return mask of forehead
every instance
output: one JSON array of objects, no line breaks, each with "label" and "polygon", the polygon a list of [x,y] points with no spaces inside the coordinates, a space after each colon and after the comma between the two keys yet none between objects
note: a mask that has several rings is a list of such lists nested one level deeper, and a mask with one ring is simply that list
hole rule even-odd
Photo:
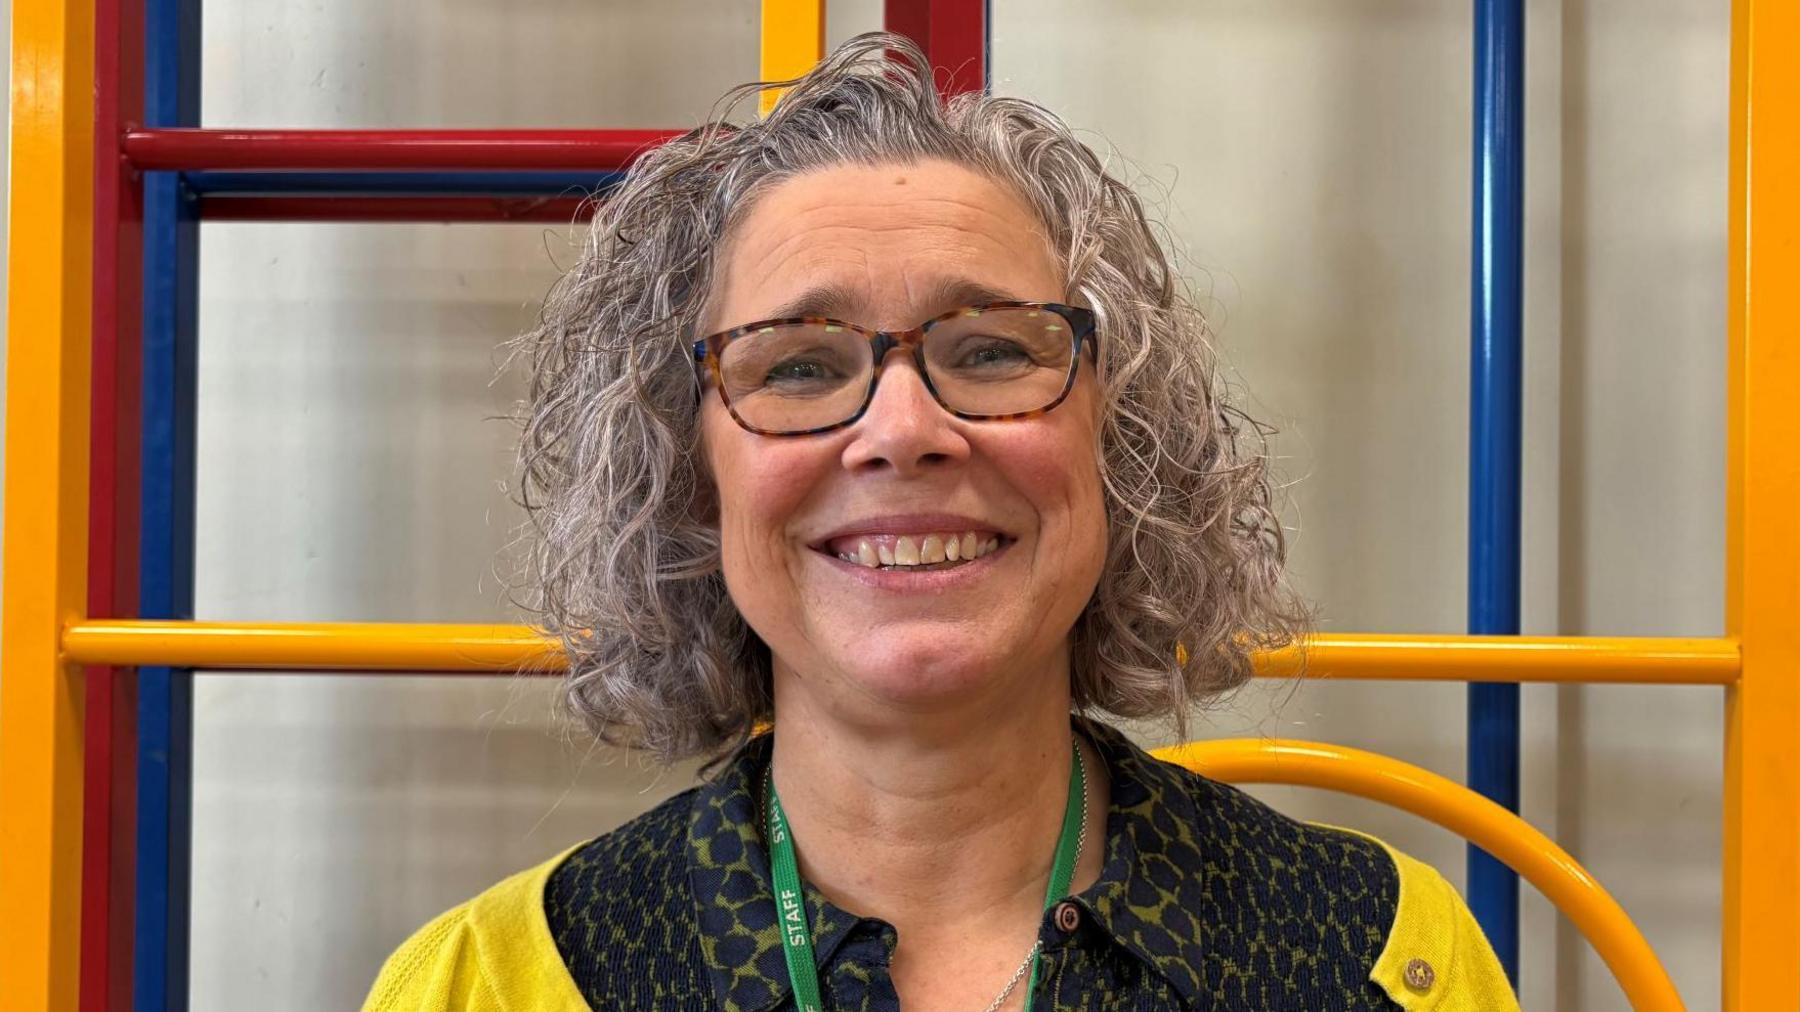
[{"label": "forehead", "polygon": [[870,324],[911,326],[924,316],[952,306],[936,305],[953,292],[983,289],[1010,299],[1056,301],[1063,299],[1061,274],[1044,230],[1030,209],[1010,189],[968,169],[947,162],[930,161],[907,165],[848,165],[816,170],[780,183],[764,194],[732,235],[725,252],[713,317],[720,327],[776,315],[806,293],[825,293],[824,299],[808,306],[809,314],[854,315]]}]

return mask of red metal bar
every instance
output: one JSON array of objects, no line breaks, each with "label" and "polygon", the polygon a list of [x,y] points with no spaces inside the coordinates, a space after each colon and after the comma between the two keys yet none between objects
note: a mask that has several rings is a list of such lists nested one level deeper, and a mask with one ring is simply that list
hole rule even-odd
[{"label": "red metal bar", "polygon": [[904,35],[919,44],[929,59],[940,94],[947,98],[960,93],[983,90],[986,86],[986,0],[885,0],[884,23],[887,30]]},{"label": "red metal bar", "polygon": [[132,164],[143,170],[260,169],[326,169],[349,170],[412,169],[461,170],[525,169],[587,169],[609,171],[625,168],[642,153],[684,133],[668,130],[261,130],[168,128],[131,130],[124,134],[123,151]]},{"label": "red metal bar", "polygon": [[87,670],[84,811],[80,1005],[83,1012],[128,1012],[131,1006],[134,900],[136,781],[136,727],[137,699],[134,668],[100,667]]},{"label": "red metal bar", "polygon": [[[143,0],[98,0],[95,11],[95,115],[92,328],[93,333],[87,614],[129,617],[138,614],[139,452],[141,391],[142,193],[137,177],[115,147],[125,123],[141,120],[143,109]],[[137,697],[133,668],[93,667],[87,669],[85,728],[79,1005],[82,1012],[129,1012],[131,1001],[134,903]]]},{"label": "red metal bar", "polygon": [[236,197],[216,196],[202,198],[199,211],[203,221],[362,222],[526,222],[564,224],[591,219],[597,204],[593,199],[570,197],[542,197],[520,198],[435,196],[331,197]]}]

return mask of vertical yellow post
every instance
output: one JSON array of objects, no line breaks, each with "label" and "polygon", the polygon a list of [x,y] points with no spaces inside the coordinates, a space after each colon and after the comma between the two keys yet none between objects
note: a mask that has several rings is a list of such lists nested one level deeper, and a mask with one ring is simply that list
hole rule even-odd
[{"label": "vertical yellow post", "polygon": [[60,629],[84,614],[88,488],[93,138],[92,3],[87,0],[37,0],[14,5],[11,92],[11,164],[3,613],[0,617],[0,995],[6,1009],[59,1010],[77,1008],[82,806],[82,687],[79,670],[59,659]]},{"label": "vertical yellow post", "polygon": [[[824,56],[825,18],[825,0],[761,0],[761,50],[760,79],[766,81],[791,79],[804,75]],[[766,117],[779,99],[781,91],[770,89],[760,95],[760,114]]]},{"label": "vertical yellow post", "polygon": [[1800,64],[1790,50],[1800,39],[1800,9],[1790,0],[1734,0],[1732,35],[1728,316],[1727,633],[1741,641],[1742,678],[1727,696],[1725,831],[1724,1008],[1736,1012],[1800,1008],[1800,395],[1800,156]]}]

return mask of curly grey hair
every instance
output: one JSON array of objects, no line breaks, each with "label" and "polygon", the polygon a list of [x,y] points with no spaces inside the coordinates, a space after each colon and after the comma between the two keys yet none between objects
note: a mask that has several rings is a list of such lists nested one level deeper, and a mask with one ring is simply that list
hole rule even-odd
[{"label": "curly grey hair", "polygon": [[[726,94],[708,124],[643,155],[598,210],[579,261],[551,290],[537,326],[512,345],[530,366],[516,489],[530,520],[514,598],[567,651],[566,704],[602,741],[645,748],[665,760],[719,755],[772,716],[770,651],[739,616],[721,574],[715,496],[701,450],[697,386],[690,355],[725,241],[763,192],[823,166],[948,160],[1013,188],[1040,219],[1066,272],[1067,299],[1095,310],[1102,338],[1100,463],[1108,524],[1106,559],[1098,587],[1071,632],[1073,705],[1126,718],[1171,717],[1185,734],[1188,709],[1246,681],[1253,651],[1297,643],[1311,616],[1282,578],[1286,551],[1266,455],[1269,430],[1230,404],[1202,315],[1185,295],[1135,196],[1057,116],[1030,101],[972,93],[941,101],[924,55],[902,36],[874,32],[850,40],[796,82],[745,84]],[[791,83],[768,118],[735,126],[728,121],[743,99]]]}]

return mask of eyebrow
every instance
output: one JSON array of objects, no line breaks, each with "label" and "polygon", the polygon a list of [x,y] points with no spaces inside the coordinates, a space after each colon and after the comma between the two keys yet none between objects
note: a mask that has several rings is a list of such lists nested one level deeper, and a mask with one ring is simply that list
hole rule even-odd
[{"label": "eyebrow", "polygon": [[846,286],[835,282],[828,282],[810,288],[779,306],[768,315],[770,319],[797,317],[839,316],[845,313],[861,301],[861,297]]},{"label": "eyebrow", "polygon": [[[841,283],[827,282],[810,288],[779,306],[770,314],[769,319],[801,317],[841,317],[864,303],[861,295]],[[1008,301],[1023,301],[1018,296],[966,278],[944,278],[936,281],[927,289],[924,304],[930,315],[961,306]]]}]

